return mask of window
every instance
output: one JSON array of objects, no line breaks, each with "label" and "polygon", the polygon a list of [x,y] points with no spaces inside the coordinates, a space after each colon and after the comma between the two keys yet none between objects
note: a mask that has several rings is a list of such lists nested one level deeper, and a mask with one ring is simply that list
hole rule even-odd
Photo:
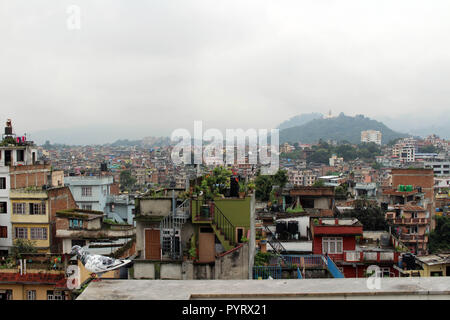
[{"label": "window", "polygon": [[5,177],[1,177],[0,180],[0,189],[6,189],[6,179]]},{"label": "window", "polygon": [[343,253],[342,248],[342,244],[343,242],[342,237],[326,237],[322,239],[322,251],[323,253],[334,254],[338,254]]},{"label": "window", "polygon": [[25,207],[26,209],[25,203],[13,203],[13,214],[26,214],[26,212]]},{"label": "window", "polygon": [[83,226],[83,220],[77,219],[70,219],[69,222],[69,228],[72,229],[81,229]]},{"label": "window", "polygon": [[28,290],[27,293],[27,300],[36,300],[36,291],[34,290]]},{"label": "window", "polygon": [[418,232],[418,227],[416,226],[411,226],[409,230],[409,233],[412,234],[417,234]]},{"label": "window", "polygon": [[30,215],[45,215],[46,213],[46,207],[45,203],[30,203]]},{"label": "window", "polygon": [[0,238],[8,238],[7,231],[7,226],[0,226]]},{"label": "window", "polygon": [[24,150],[17,150],[17,161],[23,162],[25,157],[25,155],[24,157],[25,153]]},{"label": "window", "polygon": [[92,204],[82,204],[82,209],[85,210],[92,210]]},{"label": "window", "polygon": [[33,240],[47,240],[47,228],[30,228],[30,239]]},{"label": "window", "polygon": [[382,277],[390,277],[390,268],[388,267],[383,267],[385,268],[381,268],[381,271]]},{"label": "window", "polygon": [[7,212],[7,202],[0,202],[0,214],[6,214]]},{"label": "window", "polygon": [[29,229],[25,228],[16,227],[15,230],[15,238],[18,239],[27,239],[28,237],[28,230]]},{"label": "window", "polygon": [[165,255],[172,253],[176,255],[179,255],[180,251],[180,232],[179,230],[175,230],[175,237],[173,237],[173,230],[169,229],[164,229],[162,235],[162,254]]},{"label": "window", "polygon": [[92,195],[92,187],[88,186],[90,187],[82,187],[82,196],[85,197],[91,197]]},{"label": "window", "polygon": [[4,290],[0,290],[0,300],[12,300],[13,297],[12,290],[8,289]]},{"label": "window", "polygon": [[54,291],[48,290],[47,293],[47,300],[65,300],[65,297],[62,291]]}]

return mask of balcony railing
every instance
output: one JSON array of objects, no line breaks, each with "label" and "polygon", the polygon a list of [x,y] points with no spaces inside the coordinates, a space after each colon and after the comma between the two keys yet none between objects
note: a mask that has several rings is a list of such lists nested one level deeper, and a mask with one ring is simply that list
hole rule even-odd
[{"label": "balcony railing", "polygon": [[424,241],[425,239],[425,235],[413,234],[407,234],[405,235],[401,235],[400,238],[401,241]]},{"label": "balcony railing", "polygon": [[412,225],[423,224],[429,224],[431,219],[427,218],[387,218],[395,224],[399,225],[403,224],[407,225],[412,224]]},{"label": "balcony railing", "polygon": [[380,251],[345,251],[344,258],[344,262],[368,262],[375,261],[379,262],[384,261],[391,261],[393,262],[398,261],[398,253],[391,251],[384,252]]}]

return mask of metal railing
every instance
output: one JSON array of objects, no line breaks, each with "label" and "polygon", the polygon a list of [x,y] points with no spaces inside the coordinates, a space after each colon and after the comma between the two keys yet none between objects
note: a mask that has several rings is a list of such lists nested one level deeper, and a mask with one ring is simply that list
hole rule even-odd
[{"label": "metal railing", "polygon": [[[337,267],[332,259],[328,256],[326,257],[327,267],[328,271],[331,273],[334,278],[344,278],[344,276],[341,272]],[[325,257],[322,258],[325,260]]]},{"label": "metal railing", "polygon": [[253,279],[269,279],[269,277],[273,279],[281,279],[282,277],[282,271],[281,266],[254,266],[253,269]]},{"label": "metal railing", "polygon": [[235,238],[235,227],[223,213],[216,205],[215,203],[213,204],[214,208],[213,222],[224,237],[225,239],[226,240],[230,242],[230,244],[235,245],[237,242]]},{"label": "metal railing", "polygon": [[184,225],[189,218],[190,206],[190,202],[186,199],[182,204],[176,207],[175,212],[171,211],[160,223],[160,241],[162,249],[162,253],[163,257],[172,259],[173,260],[177,260],[182,258],[182,245],[180,239],[182,226]]},{"label": "metal railing", "polygon": [[286,250],[279,240],[278,239],[277,240],[275,236],[266,225],[264,227],[268,235],[270,235],[270,239],[269,236],[267,240],[271,246],[276,254],[280,254],[284,252],[286,252]]},{"label": "metal railing", "polygon": [[286,266],[290,267],[311,268],[326,268],[326,264],[324,260],[322,255],[282,255],[283,260]]}]

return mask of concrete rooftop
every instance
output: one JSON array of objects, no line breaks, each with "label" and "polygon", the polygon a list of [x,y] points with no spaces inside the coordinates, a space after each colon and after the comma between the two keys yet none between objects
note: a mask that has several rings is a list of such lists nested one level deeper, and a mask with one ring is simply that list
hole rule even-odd
[{"label": "concrete rooftop", "polygon": [[423,278],[410,277],[406,278],[381,278],[381,289],[369,289],[367,285],[367,278],[321,279],[286,280],[103,280],[91,283],[78,298],[78,300],[173,300],[251,299],[385,299],[443,299],[450,300],[450,277],[429,277]]}]

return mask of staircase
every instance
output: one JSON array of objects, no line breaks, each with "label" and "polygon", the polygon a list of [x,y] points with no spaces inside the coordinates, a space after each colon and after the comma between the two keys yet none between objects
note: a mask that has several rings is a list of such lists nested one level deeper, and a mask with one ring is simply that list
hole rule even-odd
[{"label": "staircase", "polygon": [[278,257],[281,260],[286,264],[288,263],[285,259],[283,255],[284,253],[285,255],[286,251],[284,247],[278,239],[277,240],[275,236],[266,225],[264,227],[268,236],[270,236],[267,241],[271,246],[274,252]]},{"label": "staircase", "polygon": [[214,210],[213,218],[210,222],[213,229],[217,237],[225,249],[225,251],[230,250],[236,246],[238,242],[235,238],[235,227],[228,219],[218,207],[217,207],[215,203],[213,204]]},{"label": "staircase", "polygon": [[[179,237],[181,234],[181,229],[184,224],[189,219],[190,215],[190,203],[188,199],[175,208],[175,214],[172,210],[160,223],[160,240],[163,247],[167,245],[167,249],[163,248],[163,254],[173,259],[182,259],[181,240],[180,242]],[[170,241],[167,241],[168,236],[170,236]],[[176,239],[178,235],[178,241]]]},{"label": "staircase", "polygon": [[337,267],[332,259],[329,256],[325,257],[327,258],[323,257],[325,263],[327,267],[327,269],[334,278],[344,278],[344,276],[341,272]]}]

